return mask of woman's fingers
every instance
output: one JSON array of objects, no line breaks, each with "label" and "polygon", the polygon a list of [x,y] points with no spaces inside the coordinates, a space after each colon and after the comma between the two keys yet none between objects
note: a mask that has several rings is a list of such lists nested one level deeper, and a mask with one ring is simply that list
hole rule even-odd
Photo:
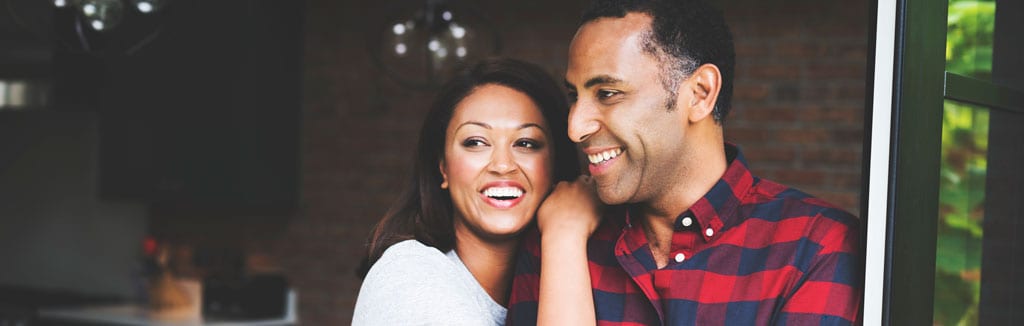
[{"label": "woman's fingers", "polygon": [[582,232],[588,237],[599,225],[603,205],[597,197],[591,177],[584,175],[571,182],[563,181],[558,183],[552,192],[542,204],[538,212],[538,226],[542,233],[556,228],[560,232],[564,229],[574,232]]}]

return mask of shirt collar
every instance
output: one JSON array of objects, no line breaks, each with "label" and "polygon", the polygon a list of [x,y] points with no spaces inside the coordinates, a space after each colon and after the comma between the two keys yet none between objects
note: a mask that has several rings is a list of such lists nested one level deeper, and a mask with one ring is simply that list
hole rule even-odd
[{"label": "shirt collar", "polygon": [[[739,148],[734,144],[726,143],[724,149],[728,165],[724,174],[709,191],[686,211],[677,216],[675,223],[676,232],[700,228],[700,233],[707,242],[718,235],[722,229],[734,226],[740,223],[744,219],[735,214],[743,199],[756,181],[748,169],[746,160]],[[632,227],[632,214],[625,208],[625,227]],[[694,223],[684,223],[685,218],[692,218]]]},{"label": "shirt collar", "polygon": [[[699,232],[707,242],[719,234],[721,234],[721,230],[739,224],[743,218],[735,214],[744,198],[755,182],[755,178],[748,169],[746,160],[738,147],[732,144],[726,143],[724,148],[728,165],[724,174],[709,191],[686,211],[679,215],[676,220],[676,231],[687,230],[697,227],[701,228]],[[685,218],[695,219],[694,223],[686,223]]]}]

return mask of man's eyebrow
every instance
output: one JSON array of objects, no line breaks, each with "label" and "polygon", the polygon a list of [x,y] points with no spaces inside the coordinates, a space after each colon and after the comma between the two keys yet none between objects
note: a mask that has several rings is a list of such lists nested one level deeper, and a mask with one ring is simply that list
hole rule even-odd
[{"label": "man's eyebrow", "polygon": [[[584,84],[584,88],[589,88],[596,85],[601,84],[612,84],[622,82],[622,80],[608,75],[600,75],[587,80]],[[575,85],[566,80],[564,80],[565,87],[569,90],[575,90]]]},{"label": "man's eyebrow", "polygon": [[601,84],[612,84],[622,82],[622,80],[608,75],[600,75],[589,79],[584,84],[584,88],[589,88]]},{"label": "man's eyebrow", "polygon": [[573,91],[575,90],[575,85],[574,85],[566,80],[564,80],[564,85],[568,90]]}]

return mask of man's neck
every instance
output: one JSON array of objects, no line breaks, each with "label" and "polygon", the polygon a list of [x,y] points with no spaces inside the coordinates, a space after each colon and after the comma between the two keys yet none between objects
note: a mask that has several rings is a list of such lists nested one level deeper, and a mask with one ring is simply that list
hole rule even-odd
[{"label": "man's neck", "polygon": [[671,250],[676,218],[704,196],[720,180],[728,165],[724,151],[724,144],[720,141],[706,146],[700,153],[707,153],[686,161],[680,162],[688,167],[671,189],[666,189],[661,196],[635,205],[647,238],[652,254],[659,269],[667,266]]},{"label": "man's neck", "polygon": [[640,222],[642,228],[648,241],[649,248],[658,268],[660,269],[667,266],[670,254],[674,229],[672,222],[664,218],[644,216]]}]

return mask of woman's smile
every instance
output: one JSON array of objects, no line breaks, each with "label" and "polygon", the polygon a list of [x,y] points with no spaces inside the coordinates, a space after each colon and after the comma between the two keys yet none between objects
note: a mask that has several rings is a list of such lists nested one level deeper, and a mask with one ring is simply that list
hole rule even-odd
[{"label": "woman's smile", "polygon": [[512,181],[495,181],[487,184],[481,193],[482,197],[486,203],[496,208],[503,209],[512,208],[521,202],[525,195],[525,191],[519,183]]}]

